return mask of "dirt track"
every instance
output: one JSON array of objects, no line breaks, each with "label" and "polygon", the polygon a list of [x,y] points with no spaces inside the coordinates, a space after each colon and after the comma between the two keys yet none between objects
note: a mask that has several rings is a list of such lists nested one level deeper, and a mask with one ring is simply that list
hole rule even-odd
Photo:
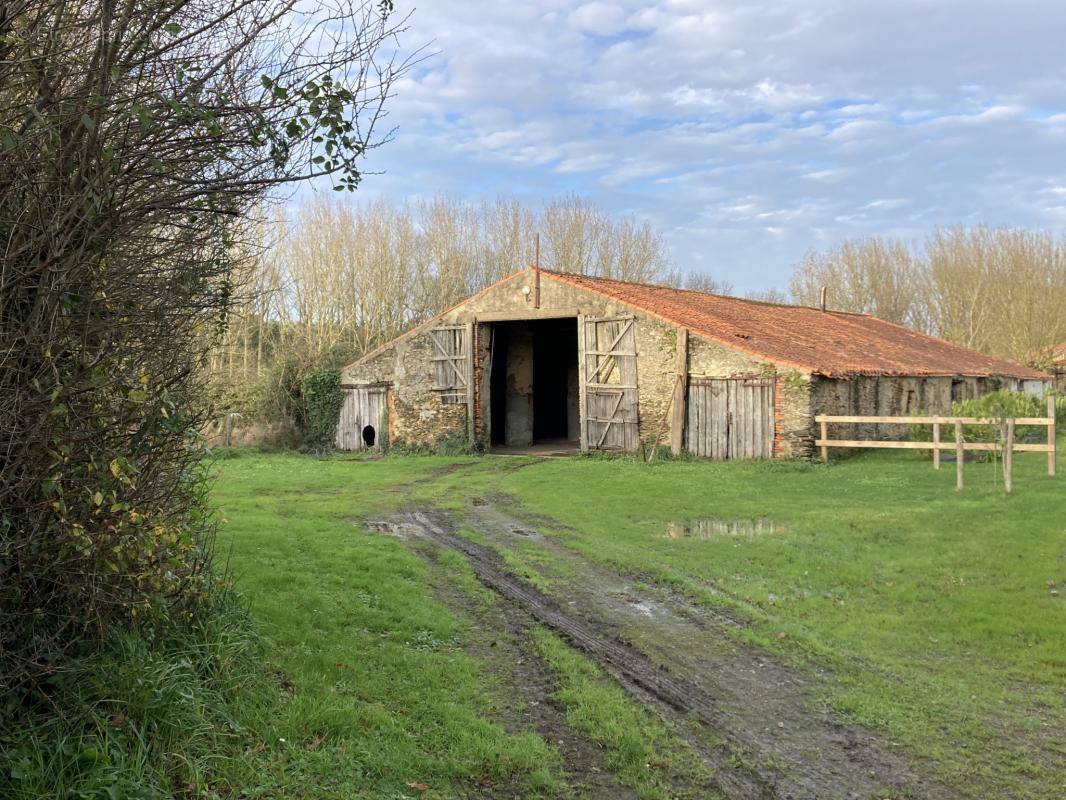
[{"label": "dirt track", "polygon": [[[769,654],[739,644],[727,629],[740,623],[669,592],[643,584],[595,564],[550,540],[496,502],[473,508],[464,522],[493,544],[486,547],[456,533],[456,521],[430,508],[413,508],[380,526],[406,535],[422,537],[464,555],[479,579],[513,606],[564,637],[573,646],[590,656],[634,697],[672,723],[713,769],[722,791],[729,797],[742,798],[947,798],[959,796],[946,787],[922,776],[908,760],[866,729],[838,724],[830,711],[816,703],[817,678],[788,667]],[[520,541],[541,548],[566,564],[567,575],[550,596],[511,573],[495,548],[515,547]]]}]

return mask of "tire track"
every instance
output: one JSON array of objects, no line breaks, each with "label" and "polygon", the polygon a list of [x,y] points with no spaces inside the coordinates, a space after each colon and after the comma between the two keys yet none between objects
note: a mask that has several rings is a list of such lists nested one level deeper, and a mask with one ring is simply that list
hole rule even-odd
[{"label": "tire track", "polygon": [[[747,800],[823,800],[841,798],[860,800],[903,797],[952,798],[958,796],[944,786],[918,776],[904,758],[889,751],[866,730],[840,725],[802,701],[798,673],[772,661],[765,653],[748,659],[712,659],[699,666],[700,675],[682,675],[656,664],[647,654],[628,642],[602,632],[618,628],[617,621],[597,616],[575,600],[564,605],[510,572],[496,550],[459,536],[448,518],[437,511],[414,508],[391,523],[463,554],[481,582],[592,658],[638,700],[673,722],[715,772],[717,781],[727,796]],[[676,654],[663,650],[659,660],[668,664]],[[760,689],[766,696],[759,700],[750,694]],[[752,665],[771,668],[756,672]],[[788,728],[776,720],[788,718]],[[742,707],[750,696],[751,707]],[[752,674],[731,675],[738,670]]]}]

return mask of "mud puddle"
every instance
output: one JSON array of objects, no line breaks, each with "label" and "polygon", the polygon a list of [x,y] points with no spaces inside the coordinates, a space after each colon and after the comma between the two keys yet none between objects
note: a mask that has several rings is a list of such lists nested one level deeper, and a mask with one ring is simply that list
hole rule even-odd
[{"label": "mud puddle", "polygon": [[[520,611],[562,635],[572,645],[592,657],[636,698],[677,726],[715,772],[726,795],[738,798],[946,798],[958,795],[917,772],[908,760],[864,728],[842,725],[816,701],[817,678],[788,667],[766,653],[737,643],[726,627],[739,623],[728,616],[692,603],[682,596],[628,576],[621,576],[566,549],[547,536],[535,541],[554,557],[565,560],[569,579],[553,585],[551,597],[510,572],[496,550],[457,535],[455,526],[445,515],[421,510],[400,515],[396,521],[420,528],[423,536],[464,555],[480,580]],[[534,539],[516,532],[532,526],[495,506],[486,505],[473,508],[468,523],[496,547]]]},{"label": "mud puddle", "polygon": [[670,522],[660,534],[659,538],[674,540],[690,539],[695,540],[710,540],[729,537],[756,538],[767,535],[783,534],[789,532],[789,526],[784,522],[767,518],[737,519],[702,518],[693,520]]}]

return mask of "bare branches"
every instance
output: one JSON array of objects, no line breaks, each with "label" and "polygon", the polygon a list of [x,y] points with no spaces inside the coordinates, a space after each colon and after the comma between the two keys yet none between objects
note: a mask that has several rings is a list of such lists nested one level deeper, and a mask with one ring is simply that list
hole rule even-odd
[{"label": "bare branches", "polygon": [[796,301],[815,306],[821,286],[827,286],[832,308],[869,313],[922,330],[937,336],[994,355],[1027,362],[1066,336],[1066,245],[1045,232],[980,227],[937,229],[919,246],[882,238],[848,241],[828,253],[810,253],[794,272],[790,288]]},{"label": "bare branches", "polygon": [[301,366],[344,363],[517,270],[533,264],[535,233],[543,231],[542,265],[554,269],[645,281],[674,280],[662,238],[647,225],[627,218],[617,220],[579,198],[565,197],[535,211],[508,197],[474,204],[440,196],[402,205],[382,201],[359,207],[321,198],[301,205],[290,215],[271,220],[273,247],[260,251],[257,266],[242,273],[226,339],[212,355],[213,377],[229,385],[261,379],[275,363],[292,362]]}]

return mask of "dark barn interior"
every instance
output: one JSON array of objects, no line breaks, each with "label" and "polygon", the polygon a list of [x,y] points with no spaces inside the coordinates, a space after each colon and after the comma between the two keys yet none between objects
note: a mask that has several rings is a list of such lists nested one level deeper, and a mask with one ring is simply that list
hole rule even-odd
[{"label": "dark barn interior", "polygon": [[575,317],[543,320],[503,322],[493,323],[490,396],[491,412],[491,443],[498,447],[524,447],[546,443],[576,443],[579,431],[578,406],[578,379],[577,322]]}]

